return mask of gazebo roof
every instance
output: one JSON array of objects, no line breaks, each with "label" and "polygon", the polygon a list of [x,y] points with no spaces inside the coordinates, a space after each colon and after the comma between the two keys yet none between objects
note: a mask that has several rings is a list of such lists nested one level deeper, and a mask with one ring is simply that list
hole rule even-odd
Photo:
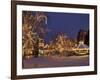
[{"label": "gazebo roof", "polygon": [[78,46],[76,47],[79,48],[90,48],[88,46],[81,41],[80,41]]}]

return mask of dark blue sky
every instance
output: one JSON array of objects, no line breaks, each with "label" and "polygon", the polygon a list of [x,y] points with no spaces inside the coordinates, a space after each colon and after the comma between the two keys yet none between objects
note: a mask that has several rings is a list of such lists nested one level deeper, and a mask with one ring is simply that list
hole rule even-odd
[{"label": "dark blue sky", "polygon": [[46,36],[45,37],[46,41],[48,42],[50,39],[51,41],[54,36],[55,38],[56,33],[60,33],[60,32],[64,33],[70,38],[71,38],[75,39],[77,36],[77,34],[80,29],[87,30],[89,29],[89,14],[85,14],[71,13],[59,13],[51,12],[47,12],[46,11],[45,16],[46,14],[48,19],[46,27],[51,31],[47,32]]},{"label": "dark blue sky", "polygon": [[[87,30],[89,29],[89,14],[75,13],[66,13],[52,12],[44,12],[44,13],[47,17],[47,24],[45,25],[46,27],[49,31],[46,33],[45,38],[46,42],[48,42],[53,39],[56,35],[57,33],[61,33],[61,32],[65,34],[70,38],[71,38],[75,39],[77,36],[77,34],[80,29]],[[31,11],[33,12],[33,15],[35,15],[35,11]]]}]

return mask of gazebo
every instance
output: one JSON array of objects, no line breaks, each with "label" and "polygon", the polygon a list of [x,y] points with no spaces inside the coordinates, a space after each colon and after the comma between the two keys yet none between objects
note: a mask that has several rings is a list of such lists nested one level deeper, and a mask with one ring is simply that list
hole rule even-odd
[{"label": "gazebo", "polygon": [[78,45],[76,46],[78,47],[73,48],[73,51],[75,51],[75,53],[80,55],[84,55],[89,53],[89,48],[86,44],[85,45],[83,41],[80,41]]}]

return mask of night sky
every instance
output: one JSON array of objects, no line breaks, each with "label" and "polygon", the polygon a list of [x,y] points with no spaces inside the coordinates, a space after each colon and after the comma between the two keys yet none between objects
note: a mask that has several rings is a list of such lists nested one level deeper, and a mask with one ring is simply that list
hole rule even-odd
[{"label": "night sky", "polygon": [[45,14],[47,17],[48,18],[46,27],[48,28],[46,29],[50,29],[49,30],[46,35],[45,38],[47,42],[48,42],[53,39],[53,36],[54,38],[56,34],[61,32],[65,34],[70,38],[75,39],[77,36],[78,31],[81,29],[86,30],[86,32],[89,28],[89,14],[84,14],[80,13],[82,14],[76,13],[60,13],[50,12],[46,12]]},{"label": "night sky", "polygon": [[[54,12],[44,12],[44,13],[47,17],[47,24],[44,26],[46,27],[48,31],[45,36],[45,41],[48,42],[53,39],[54,39],[57,33],[62,33],[66,34],[69,38],[75,39],[77,36],[78,32],[80,29],[85,30],[87,31],[89,28],[89,14],[86,14],[82,13],[84,14],[80,13],[68,13]],[[34,11],[32,11],[32,12],[34,16],[36,12]]]}]

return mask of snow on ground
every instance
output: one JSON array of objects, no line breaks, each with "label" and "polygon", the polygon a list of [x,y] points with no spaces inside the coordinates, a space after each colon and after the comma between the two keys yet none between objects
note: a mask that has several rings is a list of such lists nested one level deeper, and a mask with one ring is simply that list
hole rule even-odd
[{"label": "snow on ground", "polygon": [[62,67],[75,66],[88,66],[89,64],[89,56],[87,55],[83,56],[74,56],[64,57],[54,56],[50,56],[46,57],[48,56],[42,56],[37,58],[31,57],[33,58],[23,60],[23,68],[41,68],[54,67]]}]

